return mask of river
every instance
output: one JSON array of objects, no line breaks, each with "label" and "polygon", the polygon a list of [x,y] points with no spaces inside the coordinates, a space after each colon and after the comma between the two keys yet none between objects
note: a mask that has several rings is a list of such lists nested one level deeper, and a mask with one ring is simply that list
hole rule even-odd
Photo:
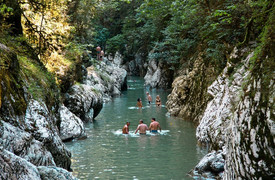
[{"label": "river", "polygon": [[[144,80],[138,77],[128,77],[128,90],[123,92],[121,96],[114,98],[111,102],[105,103],[102,110],[96,118],[94,123],[86,123],[86,131],[88,138],[84,140],[76,140],[71,142],[67,142],[66,145],[72,153],[72,161],[73,175],[80,179],[94,179],[145,180],[151,179],[164,180],[172,179],[176,180],[183,179],[194,179],[186,175],[199,161],[208,151],[198,146],[195,136],[195,125],[189,120],[184,120],[172,117],[166,116],[167,111],[165,105],[169,92],[164,90],[151,89],[144,87]],[[135,135],[134,132],[141,118],[148,127],[152,117],[155,117],[160,124],[163,130],[160,134]],[[150,93],[154,101],[157,94],[160,95],[162,102],[162,107],[158,107],[154,104],[148,105],[146,98],[146,90]],[[127,120],[131,122],[129,135],[122,135],[121,130]],[[137,97],[141,97],[143,105],[142,109],[136,107]]]}]

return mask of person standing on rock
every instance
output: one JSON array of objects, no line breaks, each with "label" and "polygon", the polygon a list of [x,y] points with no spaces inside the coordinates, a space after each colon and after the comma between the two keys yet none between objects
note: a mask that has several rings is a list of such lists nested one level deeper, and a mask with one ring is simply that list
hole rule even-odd
[{"label": "person standing on rock", "polygon": [[151,121],[151,123],[149,127],[150,132],[155,133],[159,132],[158,131],[158,129],[159,129],[161,133],[161,128],[159,122],[156,121],[155,118],[152,118]]},{"label": "person standing on rock", "polygon": [[142,107],[142,103],[141,98],[138,98],[137,101],[137,105],[140,109]]},{"label": "person standing on rock", "polygon": [[102,61],[104,56],[104,51],[102,49],[100,52],[99,60]]},{"label": "person standing on rock", "polygon": [[101,49],[98,45],[96,48],[97,54],[97,60],[100,60]]},{"label": "person standing on rock", "polygon": [[139,124],[135,132],[136,135],[137,131],[139,131],[139,134],[142,135],[146,135],[146,130],[150,130],[149,129],[147,125],[143,123],[143,120],[141,120],[140,119]]},{"label": "person standing on rock", "polygon": [[158,94],[156,97],[156,104],[157,106],[161,106],[161,100]]},{"label": "person standing on rock", "polygon": [[130,122],[126,122],[126,123],[123,128],[122,131],[123,134],[129,134],[129,130]]},{"label": "person standing on rock", "polygon": [[150,92],[146,92],[148,103],[151,104],[152,102],[152,98],[150,94],[148,93]]}]

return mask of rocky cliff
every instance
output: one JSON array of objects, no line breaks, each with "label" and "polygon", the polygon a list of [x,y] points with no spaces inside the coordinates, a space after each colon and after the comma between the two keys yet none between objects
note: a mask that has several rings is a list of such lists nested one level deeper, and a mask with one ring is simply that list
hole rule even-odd
[{"label": "rocky cliff", "polygon": [[207,93],[207,88],[215,78],[217,73],[210,65],[206,65],[202,57],[203,53],[200,53],[193,64],[192,70],[180,76],[175,79],[172,85],[172,91],[168,98],[166,105],[169,113],[174,116],[185,117],[191,119],[197,123],[201,117],[204,109],[205,109],[208,102],[211,98]]},{"label": "rocky cliff", "polygon": [[1,83],[1,97],[0,120],[1,127],[0,136],[0,141],[1,151],[0,156],[3,163],[1,163],[1,179],[13,178],[18,179],[31,179],[38,177],[37,179],[41,179],[37,167],[44,166],[57,166],[67,170],[71,170],[70,166],[71,164],[70,158],[71,154],[65,146],[59,136],[59,122],[57,117],[59,106],[59,91],[52,78],[42,66],[34,59],[28,56],[28,54],[16,53],[5,45],[0,44],[1,62],[1,71],[0,75]]},{"label": "rocky cliff", "polygon": [[[77,138],[82,138],[86,136],[83,122],[92,121],[98,114],[102,107],[104,99],[109,99],[115,95],[119,95],[121,90],[125,89],[126,85],[126,71],[113,65],[107,65],[103,62],[94,62],[94,65],[86,69],[87,74],[82,83],[75,83],[74,80],[79,78],[72,78],[72,81],[64,84],[75,84],[72,86],[67,86],[58,87],[53,75],[34,57],[28,54],[29,50],[22,47],[25,51],[19,51],[13,46],[10,48],[0,43],[1,66],[0,73],[0,143],[0,159],[1,163],[0,168],[0,179],[76,179],[67,171],[71,171],[71,154],[62,141]],[[66,93],[59,93],[62,88]],[[61,74],[57,78],[62,79]]]},{"label": "rocky cliff", "polygon": [[147,85],[153,88],[162,88],[167,89],[171,88],[171,84],[173,77],[173,73],[175,72],[171,70],[169,65],[167,63],[163,62],[159,62],[155,59],[151,59],[148,63],[147,70],[146,74],[144,78],[145,82],[145,85]]},{"label": "rocky cliff", "polygon": [[[275,95],[274,72],[270,74],[266,74],[267,64],[274,67],[274,63],[267,59],[260,64],[258,70],[250,70],[253,59],[253,52],[239,63],[239,67],[232,72],[233,63],[229,62],[223,72],[212,85],[208,88],[208,92],[213,98],[208,104],[197,129],[196,135],[199,141],[210,145],[210,148],[215,150],[222,149],[224,153],[225,164],[224,169],[224,179],[270,179],[274,178],[275,162],[274,150],[275,146],[274,99]],[[236,48],[234,52],[230,58],[238,57]]]}]

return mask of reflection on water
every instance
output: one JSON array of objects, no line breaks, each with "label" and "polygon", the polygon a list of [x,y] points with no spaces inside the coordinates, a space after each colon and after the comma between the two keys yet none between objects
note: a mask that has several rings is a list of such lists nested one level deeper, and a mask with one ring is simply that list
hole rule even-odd
[{"label": "reflection on water", "polygon": [[[185,121],[175,118],[166,116],[167,111],[164,105],[169,92],[162,90],[150,89],[143,86],[143,79],[135,77],[129,77],[128,80],[129,89],[118,98],[114,98],[112,102],[105,104],[101,112],[94,123],[87,123],[86,126],[87,139],[76,141],[66,143],[67,147],[72,151],[72,162],[73,174],[80,179],[137,179],[141,180],[146,179],[161,179],[165,180],[170,179],[191,179],[187,174],[207,151],[197,146],[196,142],[194,125],[189,121]],[[159,121],[163,130],[157,134],[153,134],[148,131],[146,135],[134,134],[140,119],[143,119],[144,123],[149,126],[152,117]],[[160,95],[162,102],[162,107],[158,107],[154,104],[148,105],[146,99],[146,91],[150,92],[151,96],[155,100],[156,95]],[[120,132],[127,120],[131,122],[129,135],[124,135]],[[136,99],[141,97],[144,108],[136,108]]]}]

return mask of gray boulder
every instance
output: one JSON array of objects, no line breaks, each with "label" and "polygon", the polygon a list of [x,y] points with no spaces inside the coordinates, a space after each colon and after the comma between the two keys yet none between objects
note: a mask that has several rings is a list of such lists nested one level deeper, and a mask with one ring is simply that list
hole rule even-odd
[{"label": "gray boulder", "polygon": [[40,166],[37,168],[40,174],[41,180],[77,180],[71,173],[61,168],[60,168],[53,166]]},{"label": "gray boulder", "polygon": [[106,65],[104,62],[100,62],[100,63],[97,67],[93,66],[87,68],[88,74],[87,79],[85,84],[90,86],[97,92],[101,93],[105,102],[110,101],[112,96],[120,95],[122,90],[126,90],[127,88],[127,71],[113,64]]},{"label": "gray boulder", "polygon": [[209,153],[203,157],[203,158],[196,166],[194,170],[196,172],[193,174],[200,174],[204,176],[210,177],[214,177],[217,176],[224,171],[224,164],[225,164],[223,152],[221,151],[211,151],[213,152]]},{"label": "gray boulder", "polygon": [[26,160],[4,149],[2,148],[4,147],[0,147],[0,179],[6,180],[10,179],[11,180],[22,180],[31,179],[40,180],[40,176],[39,172],[36,167],[36,166],[32,164]]},{"label": "gray boulder", "polygon": [[86,135],[84,125],[81,119],[68,110],[68,108],[63,105],[61,105],[60,110],[60,121],[61,119],[60,128],[60,137],[63,141],[75,138],[84,138],[88,136]]},{"label": "gray boulder", "polygon": [[71,173],[62,168],[57,167],[53,166],[38,166],[38,167],[29,162],[25,159],[18,156],[9,151],[4,149],[1,145],[0,148],[0,179],[7,180],[5,179],[16,180],[69,180],[75,180],[78,178],[73,177]]},{"label": "gray boulder", "polygon": [[73,86],[72,86],[66,94],[65,97],[64,105],[73,113],[83,121],[85,122],[92,121],[98,115],[102,108],[103,104],[103,102],[102,95],[91,86],[90,85],[82,84],[77,84]]},{"label": "gray boulder", "polygon": [[54,166],[56,165],[53,158],[51,154],[46,148],[43,144],[42,142],[36,140],[31,134],[11,125],[11,124],[2,121],[2,125],[3,129],[2,134],[0,137],[2,141],[0,141],[0,143],[3,147],[5,149],[25,159],[33,164],[37,166]]},{"label": "gray boulder", "polygon": [[69,150],[68,150],[60,138],[58,133],[59,131],[56,124],[56,119],[49,112],[46,105],[44,103],[36,101],[37,100],[30,100],[30,101],[27,108],[25,118],[25,127],[32,135],[35,139],[43,143],[43,144],[52,155],[57,166],[70,170],[71,160],[70,161],[71,154]]},{"label": "gray boulder", "polygon": [[160,62],[154,59],[153,59],[151,60],[150,60],[148,65],[147,72],[144,78],[145,82],[145,85],[147,85],[153,88],[170,88],[173,77],[173,71],[169,69],[169,67],[166,63]]}]

